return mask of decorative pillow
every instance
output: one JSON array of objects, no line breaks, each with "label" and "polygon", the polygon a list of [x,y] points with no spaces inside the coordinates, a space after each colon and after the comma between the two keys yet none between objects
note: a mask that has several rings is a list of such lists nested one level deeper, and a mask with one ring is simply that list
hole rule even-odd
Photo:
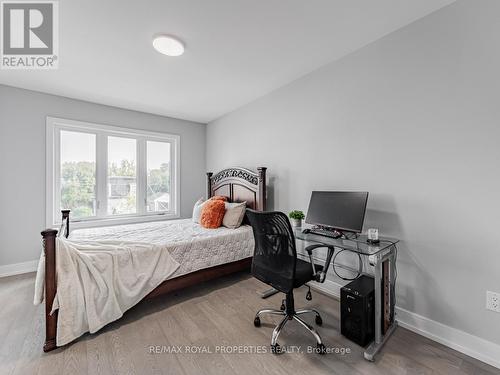
[{"label": "decorative pillow", "polygon": [[221,200],[226,202],[228,199],[228,197],[224,196],[214,196],[209,199],[214,200]]},{"label": "decorative pillow", "polygon": [[231,203],[225,202],[225,208],[226,210],[223,219],[222,225],[228,228],[234,229],[239,227],[243,220],[245,214],[246,206],[246,202],[238,203]]},{"label": "decorative pillow", "polygon": [[222,200],[217,199],[217,200],[210,199],[204,204],[202,208],[201,213],[200,223],[203,227],[213,229],[221,227],[225,212],[225,202]]},{"label": "decorative pillow", "polygon": [[201,213],[202,208],[206,201],[205,202],[203,198],[200,198],[195,204],[193,210],[192,218],[193,222],[198,223],[199,225],[200,221]]}]

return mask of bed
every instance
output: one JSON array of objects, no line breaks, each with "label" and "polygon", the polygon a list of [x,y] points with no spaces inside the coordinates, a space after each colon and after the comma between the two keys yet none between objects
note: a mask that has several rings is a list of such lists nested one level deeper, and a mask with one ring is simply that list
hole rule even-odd
[{"label": "bed", "polygon": [[[143,298],[141,303],[145,303],[148,299],[162,295],[218,277],[250,269],[253,246],[253,237],[251,229],[247,224],[235,229],[220,228],[209,230],[195,224],[189,219],[165,221],[125,225],[94,229],[83,229],[70,232],[70,210],[62,210],[62,218],[61,235],[72,240],[96,241],[101,240],[138,240],[156,245],[171,246],[170,254],[180,265],[173,274]],[[225,169],[215,174],[207,172],[207,197],[218,195],[227,196],[231,202],[247,202],[247,207],[262,211],[266,210],[266,167],[259,167],[256,172],[243,168],[235,167]],[[46,353],[56,348],[58,309],[51,314],[52,308],[57,292],[56,269],[56,240],[59,230],[47,229],[41,232],[43,240],[43,249],[45,257],[44,273],[46,337],[43,349]],[[234,251],[223,251],[231,248]]]}]

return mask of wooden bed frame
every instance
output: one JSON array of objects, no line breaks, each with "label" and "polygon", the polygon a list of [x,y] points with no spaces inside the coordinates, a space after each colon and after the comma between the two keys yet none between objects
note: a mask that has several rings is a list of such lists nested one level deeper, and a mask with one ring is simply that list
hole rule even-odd
[{"label": "wooden bed frame", "polygon": [[[266,167],[259,167],[257,173],[244,168],[235,167],[225,169],[215,174],[207,172],[207,196],[222,195],[227,196],[231,202],[247,201],[247,207],[262,211],[266,209]],[[50,314],[57,289],[56,266],[56,238],[59,230],[47,229],[41,232],[43,239],[43,246],[45,254],[45,307],[46,337],[43,349],[46,352],[56,349],[56,342],[58,311]],[[146,296],[143,301],[209,280],[250,268],[252,257],[241,260],[204,269],[171,279],[166,280]],[[62,210],[63,233],[65,237],[69,237],[70,223],[69,216],[71,210]]]}]

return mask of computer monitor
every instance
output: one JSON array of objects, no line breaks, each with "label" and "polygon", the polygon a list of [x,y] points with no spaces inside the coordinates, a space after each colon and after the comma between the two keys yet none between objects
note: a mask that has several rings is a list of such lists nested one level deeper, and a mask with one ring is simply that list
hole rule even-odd
[{"label": "computer monitor", "polygon": [[326,191],[313,191],[311,197],[306,219],[306,223],[328,227],[341,231],[360,233],[362,231],[368,197],[368,192],[348,192]]}]

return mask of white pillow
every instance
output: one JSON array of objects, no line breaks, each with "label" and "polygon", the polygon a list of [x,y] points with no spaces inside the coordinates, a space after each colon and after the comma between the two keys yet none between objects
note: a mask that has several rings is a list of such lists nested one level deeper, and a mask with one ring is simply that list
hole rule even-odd
[{"label": "white pillow", "polygon": [[236,203],[231,203],[225,202],[225,209],[226,209],[222,224],[228,228],[234,229],[238,228],[241,224],[243,220],[245,214],[246,206],[246,202]]},{"label": "white pillow", "polygon": [[200,198],[195,204],[193,210],[192,218],[193,222],[194,222],[199,224],[200,222],[201,213],[203,206],[206,202],[203,198]]}]

